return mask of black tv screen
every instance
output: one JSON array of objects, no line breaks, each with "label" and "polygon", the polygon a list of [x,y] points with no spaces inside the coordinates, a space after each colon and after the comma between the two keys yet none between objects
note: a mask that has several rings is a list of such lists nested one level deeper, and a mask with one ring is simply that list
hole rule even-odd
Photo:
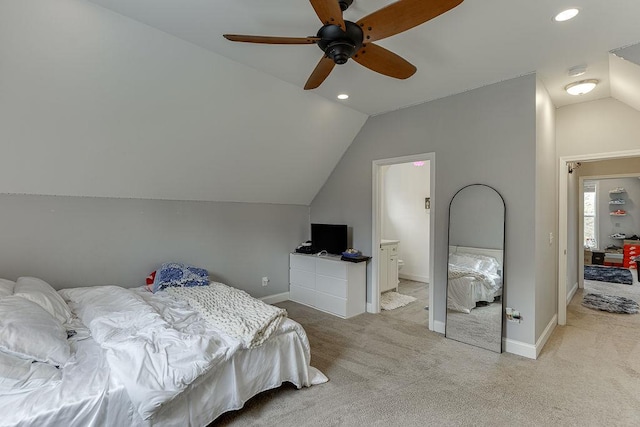
[{"label": "black tv screen", "polygon": [[311,238],[313,251],[315,254],[324,250],[331,254],[339,255],[347,249],[347,226],[338,224],[315,224],[311,223]]}]

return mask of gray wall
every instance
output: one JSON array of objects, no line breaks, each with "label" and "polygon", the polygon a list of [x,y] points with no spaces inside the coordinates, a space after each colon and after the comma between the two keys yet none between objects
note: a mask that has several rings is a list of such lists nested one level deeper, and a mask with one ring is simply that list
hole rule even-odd
[{"label": "gray wall", "polygon": [[539,79],[536,85],[536,155],[535,162],[536,166],[535,179],[536,184],[535,197],[535,238],[528,244],[535,245],[535,339],[536,343],[557,312],[558,308],[558,272],[557,268],[558,260],[558,197],[556,143],[555,133],[556,129],[556,110],[546,89]]},{"label": "gray wall", "polygon": [[[566,287],[567,297],[578,281],[578,277],[579,261],[578,256],[582,256],[583,252],[582,250],[583,246],[581,239],[578,234],[579,232],[579,192],[578,194],[579,180],[578,169],[571,174],[568,174],[566,195],[567,199],[567,275]],[[567,173],[566,169],[562,168],[558,173]],[[565,197],[564,189],[561,189],[561,197]],[[580,248],[579,252],[574,248]]]},{"label": "gray wall", "polygon": [[[638,135],[640,135],[640,112],[613,98],[606,98],[600,100],[569,105],[556,109],[556,128],[557,156],[583,156],[587,157],[604,153],[622,152],[632,150],[638,150]],[[569,176],[567,192],[568,202],[567,281],[567,292],[578,281],[578,257],[583,256],[583,246],[578,235],[578,192],[580,191],[577,178],[571,179],[575,172]],[[640,171],[638,160],[619,159],[591,162],[584,162],[576,173],[581,176],[591,176],[626,173]],[[558,173],[566,173],[565,169]]]},{"label": "gray wall", "polygon": [[[623,233],[629,236],[634,235],[640,235],[640,180],[635,177],[631,178],[603,179],[598,180],[597,208],[598,232],[599,240],[598,244],[599,248],[603,249],[610,245],[622,246],[622,240],[611,239],[609,236],[615,233]],[[611,216],[610,212],[618,209],[623,209],[627,212],[627,216]],[[609,191],[618,187],[625,188],[626,193],[621,194],[609,195]],[[609,201],[618,198],[625,200],[625,205],[609,205]]]},{"label": "gray wall", "polygon": [[482,185],[472,185],[457,192],[450,205],[449,216],[449,245],[496,249],[504,249],[504,229],[505,207],[502,199],[498,193],[489,187]]},{"label": "gray wall", "polygon": [[[57,288],[110,284],[132,287],[142,285],[146,276],[163,262],[172,261],[185,262],[208,269],[214,279],[245,290],[256,297],[288,292],[288,253],[309,236],[309,208],[305,206],[237,203],[42,196],[0,194],[0,277],[14,280],[21,275],[39,276]],[[267,287],[260,286],[263,275],[271,280]]]},{"label": "gray wall", "polygon": [[[435,152],[435,192],[432,196],[432,211],[436,223],[435,242],[434,289],[436,301],[431,302],[436,322],[445,322],[445,296],[446,282],[448,205],[454,193],[466,184],[481,183],[491,185],[503,195],[506,205],[506,303],[522,312],[525,322],[518,324],[508,324],[506,334],[508,338],[528,343],[534,343],[534,325],[526,320],[535,318],[534,307],[535,268],[532,257],[535,218],[534,214],[536,138],[535,107],[536,76],[528,75],[409,108],[370,118],[343,157],[311,205],[311,222],[345,223],[353,227],[354,246],[367,253],[371,250],[372,232],[372,162],[376,160],[423,153]],[[367,299],[371,301],[371,267],[369,263]]]}]

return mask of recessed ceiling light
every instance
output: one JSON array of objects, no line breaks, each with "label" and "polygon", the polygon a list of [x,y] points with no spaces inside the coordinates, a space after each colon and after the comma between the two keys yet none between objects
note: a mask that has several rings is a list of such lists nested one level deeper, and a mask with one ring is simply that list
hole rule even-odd
[{"label": "recessed ceiling light", "polygon": [[349,96],[350,95],[342,93],[344,94],[341,94],[337,95],[337,98],[341,100],[345,100],[349,98]]},{"label": "recessed ceiling light", "polygon": [[599,82],[598,80],[594,79],[589,79],[587,80],[583,80],[572,83],[565,86],[565,90],[571,95],[577,96],[578,95],[583,95],[593,90]]},{"label": "recessed ceiling light", "polygon": [[569,20],[573,18],[579,14],[579,9],[575,8],[570,8],[559,13],[552,19],[557,22],[563,22]]}]

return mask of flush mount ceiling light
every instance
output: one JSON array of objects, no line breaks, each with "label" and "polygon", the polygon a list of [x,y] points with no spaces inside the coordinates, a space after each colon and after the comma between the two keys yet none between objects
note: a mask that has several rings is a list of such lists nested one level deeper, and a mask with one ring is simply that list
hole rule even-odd
[{"label": "flush mount ceiling light", "polygon": [[559,13],[552,19],[557,22],[562,22],[567,21],[573,18],[579,14],[579,9],[575,8],[570,8]]},{"label": "flush mount ceiling light", "polygon": [[589,79],[580,81],[568,84],[565,89],[569,94],[574,96],[583,95],[593,90],[599,82],[598,80],[594,79]]},{"label": "flush mount ceiling light", "polygon": [[342,93],[344,94],[341,94],[337,95],[337,98],[341,100],[345,100],[349,98],[349,96],[350,95]]}]

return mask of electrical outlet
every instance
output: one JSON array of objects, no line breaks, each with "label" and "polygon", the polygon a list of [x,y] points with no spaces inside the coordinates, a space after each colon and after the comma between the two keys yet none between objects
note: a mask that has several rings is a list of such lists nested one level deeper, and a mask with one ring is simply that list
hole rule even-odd
[{"label": "electrical outlet", "polygon": [[549,235],[549,245],[553,244],[554,236],[552,232],[550,232]]},{"label": "electrical outlet", "polygon": [[505,308],[505,313],[508,321],[518,323],[522,320],[522,318],[519,311],[513,309],[509,307]]},{"label": "electrical outlet", "polygon": [[266,277],[262,277],[262,285],[263,287],[268,285],[269,281],[269,278],[265,276]]}]

